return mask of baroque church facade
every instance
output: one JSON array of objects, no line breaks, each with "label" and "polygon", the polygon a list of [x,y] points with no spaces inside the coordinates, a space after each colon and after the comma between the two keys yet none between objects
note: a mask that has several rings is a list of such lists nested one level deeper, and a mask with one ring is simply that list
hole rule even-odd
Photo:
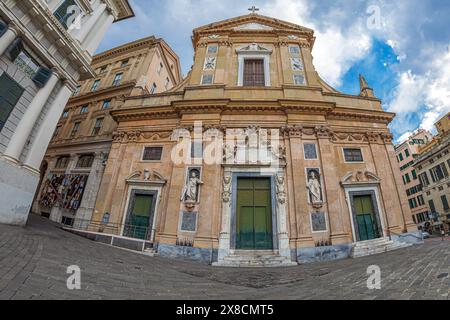
[{"label": "baroque church facade", "polygon": [[286,265],[348,257],[357,243],[404,238],[418,231],[411,216],[388,125],[396,115],[385,111],[364,78],[360,77],[361,91],[357,96],[339,93],[319,77],[313,64],[314,31],[294,24],[253,13],[194,29],[192,39],[195,52],[193,68],[183,82],[164,93],[150,94],[136,88],[120,109],[110,112],[118,124],[100,188],[92,220],[93,227],[100,221],[105,225],[114,225],[115,234],[124,238],[142,238],[161,256],[189,258],[223,266],[264,257],[263,264]]}]

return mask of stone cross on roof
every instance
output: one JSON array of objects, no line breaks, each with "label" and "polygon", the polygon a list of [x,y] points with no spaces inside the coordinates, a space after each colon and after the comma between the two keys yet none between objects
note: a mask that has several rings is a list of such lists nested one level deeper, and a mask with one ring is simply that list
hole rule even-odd
[{"label": "stone cross on roof", "polygon": [[253,14],[257,14],[255,13],[260,10],[260,9],[255,6],[253,6],[247,10],[251,11]]}]

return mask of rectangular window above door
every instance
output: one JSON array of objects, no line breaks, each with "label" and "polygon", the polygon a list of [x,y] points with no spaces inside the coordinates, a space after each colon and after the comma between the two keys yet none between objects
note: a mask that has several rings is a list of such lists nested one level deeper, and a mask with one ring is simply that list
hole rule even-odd
[{"label": "rectangular window above door", "polygon": [[243,85],[253,87],[265,87],[265,80],[264,59],[244,59],[244,70]]}]

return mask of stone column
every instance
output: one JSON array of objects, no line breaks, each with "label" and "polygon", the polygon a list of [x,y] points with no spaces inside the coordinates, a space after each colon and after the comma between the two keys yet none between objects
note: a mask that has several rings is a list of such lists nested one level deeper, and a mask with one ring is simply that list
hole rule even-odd
[{"label": "stone column", "polygon": [[304,160],[303,141],[303,128],[299,126],[288,126],[282,129],[288,138],[287,140],[287,144],[289,148],[289,156],[291,160],[287,164],[287,174],[288,180],[292,182],[290,185],[289,194],[291,195],[288,200],[290,203],[293,209],[291,220],[291,225],[296,225],[297,243],[297,248],[307,248],[315,246],[314,240],[312,236],[310,218],[310,211],[307,200],[307,186],[305,169],[306,165]]},{"label": "stone column", "polygon": [[290,261],[291,257],[287,224],[286,203],[287,199],[286,188],[286,178],[284,172],[280,172],[275,176],[276,190],[277,223],[278,231],[277,229],[278,237],[278,243],[279,255],[288,258]]},{"label": "stone column", "polygon": [[106,32],[112,24],[114,22],[115,18],[113,14],[110,10],[105,10],[100,16],[97,22],[91,30],[88,37],[83,41],[82,46],[93,56],[98,47]]},{"label": "stone column", "polygon": [[232,173],[226,170],[224,173],[223,189],[222,198],[222,212],[221,231],[219,237],[219,243],[218,260],[220,261],[230,254],[230,249],[231,241],[230,243],[231,231],[231,216],[232,194]]},{"label": "stone column", "polygon": [[4,54],[6,50],[9,46],[15,39],[18,35],[18,33],[14,27],[10,26],[9,26],[7,31],[6,32],[0,39],[0,56]]},{"label": "stone column", "polygon": [[58,82],[58,76],[56,72],[53,73],[45,86],[39,90],[31,102],[16,129],[12,137],[4,154],[4,157],[8,158],[16,163],[19,159],[24,147],[43,108],[47,102],[53,90]]},{"label": "stone column", "polygon": [[82,201],[78,210],[77,209],[76,218],[82,220],[82,228],[88,225],[92,218],[96,200],[104,170],[103,162],[104,160],[104,153],[100,152],[95,154],[95,158],[90,171],[88,179],[86,184]]},{"label": "stone column", "polygon": [[87,19],[87,20],[82,22],[82,28],[73,36],[81,43],[83,43],[91,30],[95,30],[93,26],[97,23],[101,16],[105,11],[107,7],[105,3],[101,3],[93,12]]},{"label": "stone column", "polygon": [[44,120],[35,137],[32,145],[25,161],[25,165],[33,169],[38,170],[43,157],[57,125],[59,119],[63,111],[65,106],[73,91],[67,82],[61,87],[61,88],[49,109]]}]

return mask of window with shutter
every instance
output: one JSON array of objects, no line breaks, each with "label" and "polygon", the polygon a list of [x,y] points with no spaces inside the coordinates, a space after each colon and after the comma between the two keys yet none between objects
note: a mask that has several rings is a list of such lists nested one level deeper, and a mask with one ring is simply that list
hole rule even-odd
[{"label": "window with shutter", "polygon": [[244,72],[243,85],[246,86],[255,86],[253,87],[265,86],[265,81],[264,60],[262,59],[245,59],[244,64]]},{"label": "window with shutter", "polygon": [[5,22],[0,21],[0,37],[3,36],[6,32],[8,28],[7,24],[3,23]]},{"label": "window with shutter", "polygon": [[45,67],[40,67],[35,75],[32,79],[32,80],[39,88],[43,88],[49,80],[51,76],[53,73],[53,71]]},{"label": "window with shutter", "polygon": [[0,130],[3,128],[11,113],[15,106],[18,102],[24,91],[22,87],[10,77],[4,73],[0,77]]},{"label": "window with shutter", "polygon": [[15,61],[23,49],[23,40],[19,37],[20,38],[16,38],[7,49],[6,54],[8,58],[12,61]]}]

